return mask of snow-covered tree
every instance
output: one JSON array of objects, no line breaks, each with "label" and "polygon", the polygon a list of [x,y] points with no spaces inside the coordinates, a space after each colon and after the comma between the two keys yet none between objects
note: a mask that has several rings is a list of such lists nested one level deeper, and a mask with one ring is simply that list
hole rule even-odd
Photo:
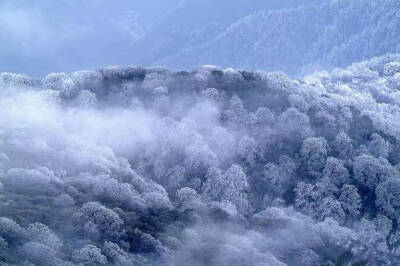
[{"label": "snow-covered tree", "polygon": [[355,217],[359,215],[360,213],[361,205],[361,201],[360,196],[356,187],[352,185],[344,185],[341,190],[340,196],[339,199],[338,199],[340,203],[342,208],[345,212],[351,216]]},{"label": "snow-covered tree", "polygon": [[376,188],[376,205],[384,214],[393,219],[399,218],[400,214],[400,180],[397,178],[389,178],[389,179],[379,184]]},{"label": "snow-covered tree", "polygon": [[378,184],[385,181],[386,179],[394,174],[394,170],[388,161],[382,158],[375,158],[369,155],[364,154],[355,158],[354,163],[353,169],[354,175],[355,180],[363,187],[374,191]]},{"label": "snow-covered tree", "polygon": [[340,160],[332,157],[328,157],[323,171],[323,178],[330,182],[334,184],[335,186],[340,187],[346,184],[350,183],[350,175],[348,170],[345,166],[344,168],[344,163]]},{"label": "snow-covered tree", "polygon": [[312,177],[316,177],[320,176],[325,164],[329,150],[329,146],[327,141],[322,137],[314,138],[316,137],[312,137],[304,140],[300,150],[300,155],[306,170],[308,174],[312,176]]},{"label": "snow-covered tree", "polygon": [[107,261],[106,257],[101,253],[101,249],[93,245],[86,245],[80,249],[75,251],[72,258],[75,263],[82,266],[101,265],[105,265]]},{"label": "snow-covered tree", "polygon": [[124,223],[117,213],[109,209],[97,202],[88,202],[81,207],[74,215],[75,222],[81,226],[82,226],[82,230],[91,232],[98,231],[102,233],[105,237],[114,239],[119,237],[123,231],[122,225]]}]

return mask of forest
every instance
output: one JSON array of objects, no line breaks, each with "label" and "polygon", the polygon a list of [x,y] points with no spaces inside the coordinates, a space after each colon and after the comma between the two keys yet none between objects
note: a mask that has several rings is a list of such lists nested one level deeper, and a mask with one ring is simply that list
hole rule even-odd
[{"label": "forest", "polygon": [[319,72],[296,79],[290,78],[283,72],[241,71],[207,65],[187,71],[176,71],[161,67],[108,67],[68,74],[56,73],[37,79],[20,74],[0,73],[0,265],[260,265],[268,266],[299,265],[399,265],[400,253],[400,55],[388,54],[342,68]]}]

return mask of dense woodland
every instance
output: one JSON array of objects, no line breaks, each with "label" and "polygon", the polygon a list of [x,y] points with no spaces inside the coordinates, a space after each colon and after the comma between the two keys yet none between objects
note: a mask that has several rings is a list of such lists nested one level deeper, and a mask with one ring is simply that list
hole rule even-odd
[{"label": "dense woodland", "polygon": [[400,173],[400,55],[386,55],[342,69],[316,73],[301,79],[291,80],[283,72],[250,72],[206,66],[190,71],[173,72],[162,68],[112,67],[90,71],[50,74],[40,81],[19,74],[0,73],[0,265],[364,265],[394,265],[399,263]]}]

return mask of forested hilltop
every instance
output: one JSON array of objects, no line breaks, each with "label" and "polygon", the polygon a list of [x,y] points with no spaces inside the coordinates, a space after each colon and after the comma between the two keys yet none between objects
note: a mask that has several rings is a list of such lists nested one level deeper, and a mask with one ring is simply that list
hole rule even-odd
[{"label": "forested hilltop", "polygon": [[190,71],[172,71],[162,68],[112,67],[69,74],[54,73],[39,81],[23,75],[6,73],[0,75],[0,265],[314,265],[399,265],[400,228],[400,55],[390,54],[341,69],[316,73],[301,79],[292,80],[281,72],[250,72],[206,66]]},{"label": "forested hilltop", "polygon": [[159,60],[158,63],[180,67],[191,67],[210,62],[222,67],[234,67],[247,69],[282,70],[293,76],[308,74],[317,69],[331,69],[335,67],[345,67],[350,64],[388,53],[400,53],[400,2],[396,0],[333,0],[331,1],[323,1],[298,7],[273,11],[264,11],[252,14],[231,25],[228,29],[222,31],[215,37],[185,48],[174,55],[170,53],[169,57]]}]

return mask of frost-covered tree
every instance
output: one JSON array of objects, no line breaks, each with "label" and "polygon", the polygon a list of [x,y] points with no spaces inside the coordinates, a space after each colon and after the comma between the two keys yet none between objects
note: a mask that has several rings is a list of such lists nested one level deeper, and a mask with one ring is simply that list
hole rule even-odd
[{"label": "frost-covered tree", "polygon": [[276,126],[276,130],[279,136],[278,137],[283,142],[280,144],[283,148],[295,150],[299,147],[305,138],[313,136],[313,133],[310,127],[310,119],[306,114],[302,113],[295,108],[288,108],[285,112],[281,114],[279,118]]},{"label": "frost-covered tree", "polygon": [[0,217],[0,235],[3,239],[5,241],[11,244],[13,243],[17,243],[21,241],[23,241],[27,238],[26,231],[26,230],[19,225],[14,221],[11,219],[4,217]]},{"label": "frost-covered tree", "polygon": [[353,147],[352,140],[346,133],[342,132],[340,132],[335,138],[333,142],[332,141],[332,146],[337,154],[338,154],[339,158],[343,159],[347,159],[352,158],[354,152]]},{"label": "frost-covered tree", "polygon": [[323,171],[323,178],[332,183],[337,187],[341,187],[342,185],[350,183],[350,175],[348,170],[345,166],[344,168],[344,163],[340,160],[332,157],[328,157]]},{"label": "frost-covered tree", "polygon": [[223,189],[222,197],[224,200],[228,200],[233,203],[241,214],[245,214],[250,211],[250,206],[248,200],[248,193],[250,188],[247,179],[246,175],[243,171],[241,167],[237,165],[233,165],[225,172],[226,185]]},{"label": "frost-covered tree", "polygon": [[239,142],[237,149],[237,152],[241,159],[251,164],[254,163],[255,160],[257,156],[258,151],[257,150],[257,145],[254,139],[247,136],[244,136]]},{"label": "frost-covered tree", "polygon": [[322,137],[314,138],[316,137],[312,137],[304,140],[300,150],[300,155],[303,163],[305,167],[307,173],[313,177],[317,177],[320,176],[326,161],[329,150],[329,146],[327,141]]},{"label": "frost-covered tree", "polygon": [[348,214],[353,217],[357,217],[360,213],[361,205],[361,201],[360,196],[356,187],[352,185],[344,185],[341,190],[339,199],[338,199],[340,203],[343,210]]},{"label": "frost-covered tree", "polygon": [[79,265],[85,266],[98,265],[105,265],[107,261],[106,257],[101,253],[101,249],[93,245],[85,245],[85,246],[78,250],[76,250],[73,254],[73,258],[72,256],[73,261]]},{"label": "frost-covered tree", "polygon": [[279,165],[272,163],[267,163],[264,167],[263,181],[265,182],[266,190],[270,190],[278,196],[282,196],[286,191],[292,187],[294,180],[295,172],[297,168],[296,164],[290,157],[286,156],[282,156],[279,160]]},{"label": "frost-covered tree", "polygon": [[27,229],[27,233],[30,240],[40,243],[49,247],[57,251],[61,248],[62,244],[62,243],[58,236],[53,233],[46,225],[39,223],[35,223],[30,225],[29,225]]},{"label": "frost-covered tree", "polygon": [[361,187],[366,188],[374,191],[378,184],[385,181],[386,179],[394,174],[394,170],[388,161],[382,158],[375,158],[369,155],[364,154],[355,158],[353,169],[354,175],[355,180],[359,183]]},{"label": "frost-covered tree", "polygon": [[57,258],[57,251],[48,245],[36,242],[27,242],[21,247],[21,251],[20,251],[27,260],[35,264],[36,265],[44,265],[48,266],[59,265],[67,265],[69,264],[63,262],[61,259]]},{"label": "frost-covered tree", "polygon": [[376,188],[376,205],[384,214],[393,219],[399,218],[400,212],[399,213],[400,203],[400,180],[397,178],[389,178],[389,179],[379,184]]},{"label": "frost-covered tree", "polygon": [[300,210],[315,219],[322,221],[329,217],[340,223],[344,222],[345,214],[341,206],[340,202],[335,199],[330,190],[326,185],[322,183],[318,183],[314,185],[301,182],[297,186],[295,190],[296,194],[295,202],[295,206]]},{"label": "frost-covered tree", "polygon": [[206,176],[206,179],[203,185],[203,195],[207,198],[213,200],[220,200],[224,189],[226,185],[226,181],[220,170],[216,168],[210,168]]},{"label": "frost-covered tree", "polygon": [[103,233],[105,237],[114,239],[119,237],[123,231],[122,225],[124,223],[117,213],[96,202],[88,202],[81,207],[74,215],[74,219],[78,225],[82,227],[81,229],[86,233],[93,234],[94,232],[98,232],[100,237]]},{"label": "frost-covered tree", "polygon": [[390,145],[379,135],[375,133],[371,136],[371,140],[368,145],[368,149],[371,154],[376,157],[388,158],[390,150]]},{"label": "frost-covered tree", "polygon": [[183,208],[187,208],[188,209],[201,207],[202,204],[201,197],[196,191],[190,188],[186,187],[185,188],[179,189],[177,193],[178,202]]}]

